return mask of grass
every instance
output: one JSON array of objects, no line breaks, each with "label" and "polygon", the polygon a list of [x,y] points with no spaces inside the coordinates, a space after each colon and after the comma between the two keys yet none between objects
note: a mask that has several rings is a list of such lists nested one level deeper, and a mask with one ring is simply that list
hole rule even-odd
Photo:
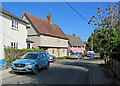
[{"label": "grass", "polygon": [[56,57],[56,59],[69,59],[71,57],[69,56],[66,56],[62,57]]}]

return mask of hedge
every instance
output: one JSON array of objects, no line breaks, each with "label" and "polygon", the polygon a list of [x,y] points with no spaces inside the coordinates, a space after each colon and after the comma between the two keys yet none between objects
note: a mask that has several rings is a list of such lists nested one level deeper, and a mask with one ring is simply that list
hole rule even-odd
[{"label": "hedge", "polygon": [[9,48],[5,48],[4,50],[5,54],[5,58],[4,58],[7,62],[7,66],[11,66],[13,61],[20,58],[22,56],[26,53],[29,52],[43,52],[45,50],[41,49],[17,49]]}]

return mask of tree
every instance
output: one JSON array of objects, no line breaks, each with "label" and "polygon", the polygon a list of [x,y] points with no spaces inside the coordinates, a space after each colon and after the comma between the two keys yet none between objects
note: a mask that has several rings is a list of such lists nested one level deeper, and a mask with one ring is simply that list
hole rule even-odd
[{"label": "tree", "polygon": [[[111,54],[109,53],[111,53],[113,48],[117,45],[119,41],[118,38],[119,38],[118,33],[119,18],[118,5],[120,3],[117,3],[117,5],[113,7],[110,5],[109,4],[109,8],[105,9],[108,11],[104,12],[103,11],[101,7],[98,7],[97,16],[92,16],[88,23],[89,24],[93,24],[98,26],[97,29],[96,28],[93,34],[92,33],[88,40],[90,46],[91,48],[91,40],[92,42],[91,38],[93,38],[93,45],[94,45],[93,49],[98,51],[102,54],[104,54],[102,55],[106,54],[106,56]],[[108,14],[105,18],[105,13],[109,13]]]}]

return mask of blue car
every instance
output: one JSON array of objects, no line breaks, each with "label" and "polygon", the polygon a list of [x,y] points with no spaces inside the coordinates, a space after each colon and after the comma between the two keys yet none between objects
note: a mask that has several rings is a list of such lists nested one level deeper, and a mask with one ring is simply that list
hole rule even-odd
[{"label": "blue car", "polygon": [[12,66],[12,70],[15,72],[31,72],[36,75],[37,74],[39,69],[42,68],[50,69],[49,68],[50,62],[49,61],[49,57],[47,53],[45,52],[38,52],[40,53],[33,52],[29,52],[27,53],[20,58],[22,59],[18,59],[13,62]]},{"label": "blue car", "polygon": [[94,58],[95,54],[94,51],[88,51],[87,54],[87,56],[93,56]]}]

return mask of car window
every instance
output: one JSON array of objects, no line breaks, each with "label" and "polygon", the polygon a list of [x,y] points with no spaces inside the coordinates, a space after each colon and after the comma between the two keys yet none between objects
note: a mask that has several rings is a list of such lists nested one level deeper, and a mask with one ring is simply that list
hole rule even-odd
[{"label": "car window", "polygon": [[43,52],[43,58],[47,57],[46,56],[45,52],[44,54]]},{"label": "car window", "polygon": [[75,53],[71,53],[71,55],[75,55]]},{"label": "car window", "polygon": [[37,59],[38,55],[39,54],[29,54],[25,55],[24,59]]},{"label": "car window", "polygon": [[39,58],[38,56],[39,59],[43,58],[43,54],[39,54]]}]

